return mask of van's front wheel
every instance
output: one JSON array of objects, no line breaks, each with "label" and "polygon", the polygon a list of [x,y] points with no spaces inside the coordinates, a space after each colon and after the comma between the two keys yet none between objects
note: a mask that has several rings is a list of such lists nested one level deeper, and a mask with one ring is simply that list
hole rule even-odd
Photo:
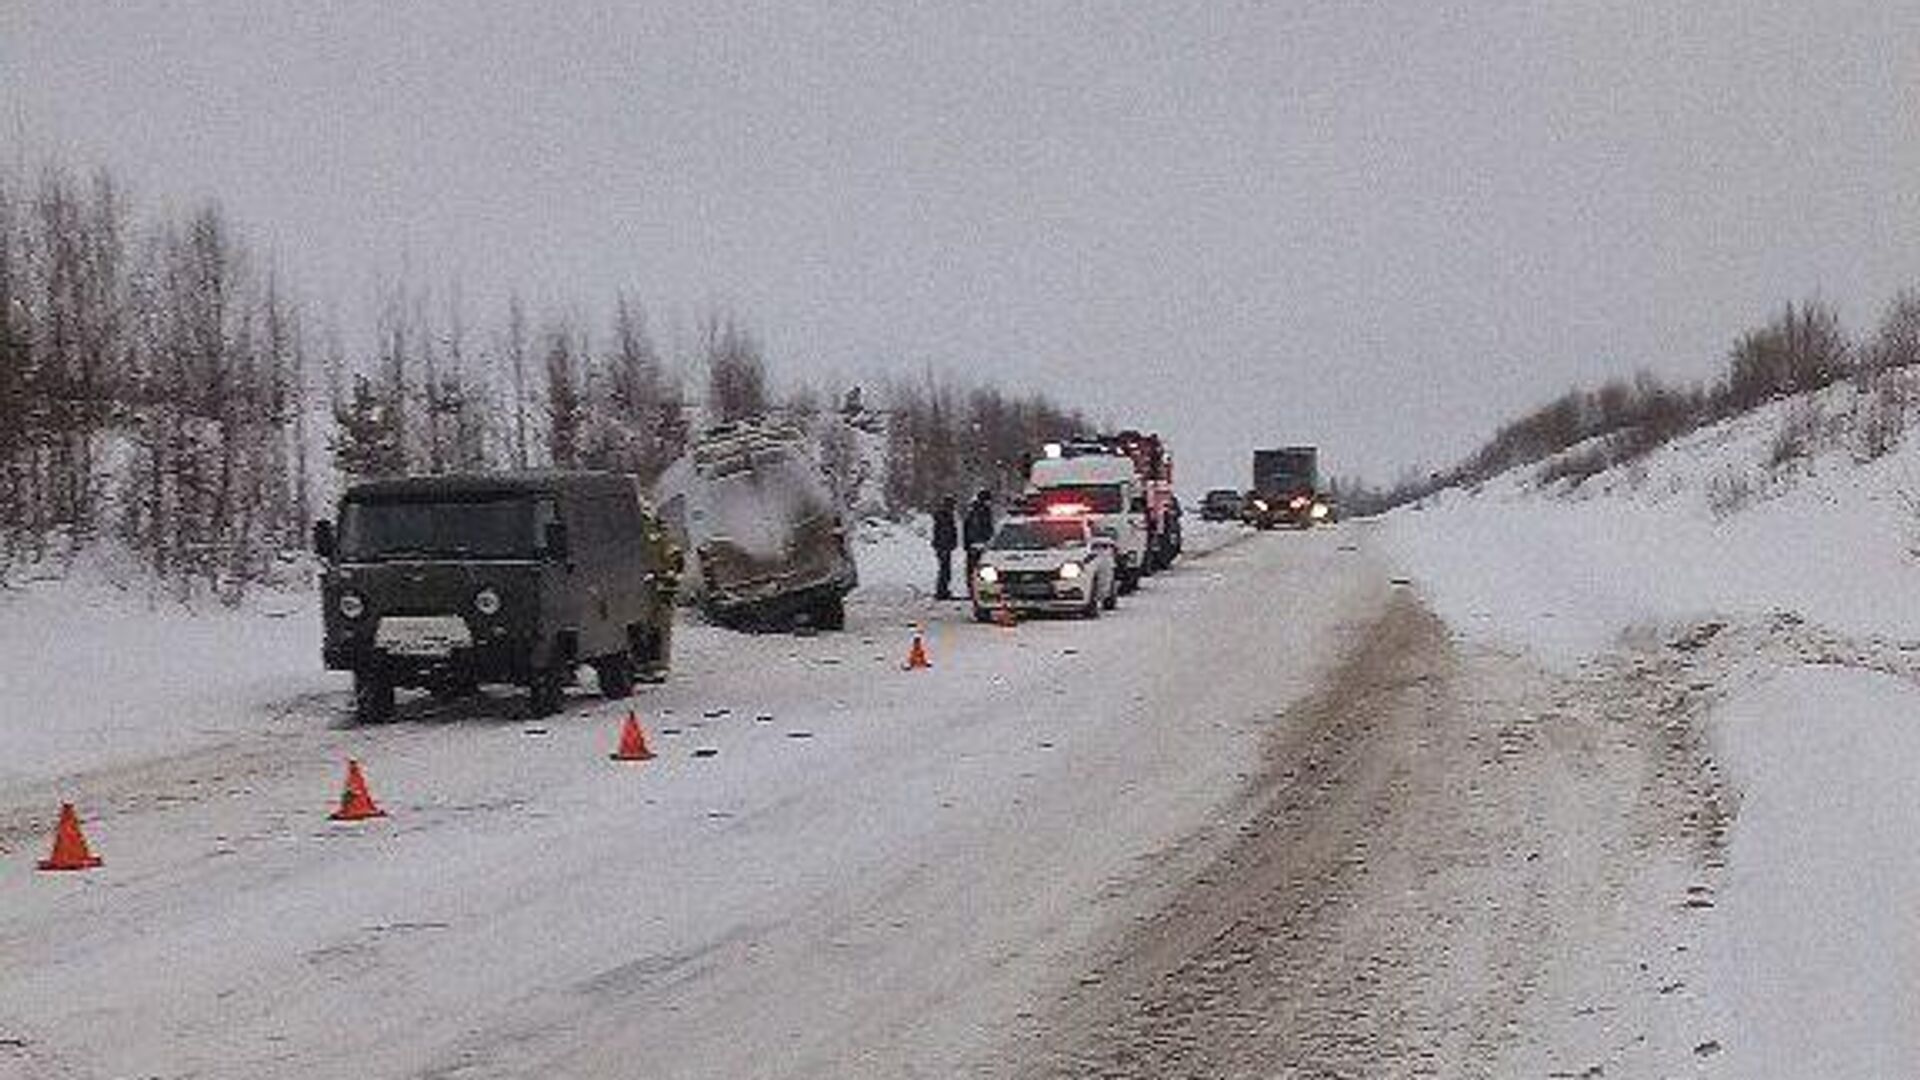
[{"label": "van's front wheel", "polygon": [[635,682],[635,667],[633,658],[630,653],[623,652],[599,659],[594,665],[602,696],[610,700],[631,697]]},{"label": "van's front wheel", "polygon": [[559,668],[536,673],[529,684],[529,712],[533,718],[542,718],[559,712],[564,703],[564,679]]},{"label": "van's front wheel", "polygon": [[395,710],[395,689],[393,683],[384,676],[370,672],[354,672],[355,721],[362,723],[381,723],[391,719]]},{"label": "van's front wheel", "polygon": [[671,626],[670,621],[654,629],[643,625],[637,625],[629,629],[630,653],[637,681],[652,684],[664,682],[667,676],[669,658]]},{"label": "van's front wheel", "polygon": [[811,621],[815,628],[826,631],[843,631],[846,624],[846,612],[844,598],[836,595],[819,603],[813,611]]}]

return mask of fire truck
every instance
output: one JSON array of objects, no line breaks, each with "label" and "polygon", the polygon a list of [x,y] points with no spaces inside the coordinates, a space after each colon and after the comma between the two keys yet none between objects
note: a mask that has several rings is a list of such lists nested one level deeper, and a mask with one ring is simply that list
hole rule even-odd
[{"label": "fire truck", "polygon": [[1095,441],[1123,454],[1133,461],[1145,495],[1149,554],[1147,565],[1149,573],[1170,567],[1182,550],[1180,509],[1174,490],[1173,459],[1159,435],[1128,429],[1109,436],[1098,436]]}]

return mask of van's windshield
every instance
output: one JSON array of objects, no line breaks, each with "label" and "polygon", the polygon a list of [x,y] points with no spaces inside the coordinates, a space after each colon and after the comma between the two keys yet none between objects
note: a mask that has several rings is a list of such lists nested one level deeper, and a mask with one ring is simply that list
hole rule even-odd
[{"label": "van's windshield", "polygon": [[340,557],[347,561],[374,561],[400,559],[529,559],[539,555],[544,522],[553,520],[552,502],[517,495],[449,501],[391,500],[347,502],[342,509],[339,530]]}]

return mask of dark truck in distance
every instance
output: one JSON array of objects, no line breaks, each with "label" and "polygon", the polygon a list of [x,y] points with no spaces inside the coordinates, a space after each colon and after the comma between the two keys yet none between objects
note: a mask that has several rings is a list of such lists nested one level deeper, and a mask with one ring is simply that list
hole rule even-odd
[{"label": "dark truck in distance", "polygon": [[423,688],[446,700],[469,693],[485,682],[528,686],[533,715],[556,712],[580,664],[593,665],[603,694],[613,699],[630,695],[635,678],[658,682],[667,672],[679,558],[630,477],[606,473],[543,473],[446,475],[370,481],[352,486],[340,499],[337,522],[316,522],[314,544],[325,565],[321,577],[325,666],[354,675],[356,718],[371,722],[391,717],[397,687]]},{"label": "dark truck in distance", "polygon": [[1283,448],[1255,450],[1253,454],[1253,486],[1246,496],[1243,511],[1244,520],[1260,528],[1269,529],[1285,524],[1301,528],[1327,520],[1331,512],[1330,505],[1319,489],[1316,448],[1311,446],[1292,446]]}]

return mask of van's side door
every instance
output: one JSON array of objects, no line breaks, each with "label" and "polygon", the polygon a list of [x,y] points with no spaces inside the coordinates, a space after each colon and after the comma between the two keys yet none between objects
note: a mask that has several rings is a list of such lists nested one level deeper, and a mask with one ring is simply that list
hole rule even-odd
[{"label": "van's side door", "polygon": [[650,597],[649,576],[650,566],[645,517],[642,513],[637,493],[622,492],[608,497],[604,503],[604,522],[608,530],[608,563],[606,572],[616,596],[615,611],[621,634],[629,624],[646,621]]},{"label": "van's side door", "polygon": [[625,565],[626,540],[618,527],[619,499],[603,491],[582,499],[580,516],[585,533],[580,570],[586,576],[584,582],[588,610],[582,638],[591,641],[594,655],[602,655],[625,648],[625,613],[631,603]]}]

